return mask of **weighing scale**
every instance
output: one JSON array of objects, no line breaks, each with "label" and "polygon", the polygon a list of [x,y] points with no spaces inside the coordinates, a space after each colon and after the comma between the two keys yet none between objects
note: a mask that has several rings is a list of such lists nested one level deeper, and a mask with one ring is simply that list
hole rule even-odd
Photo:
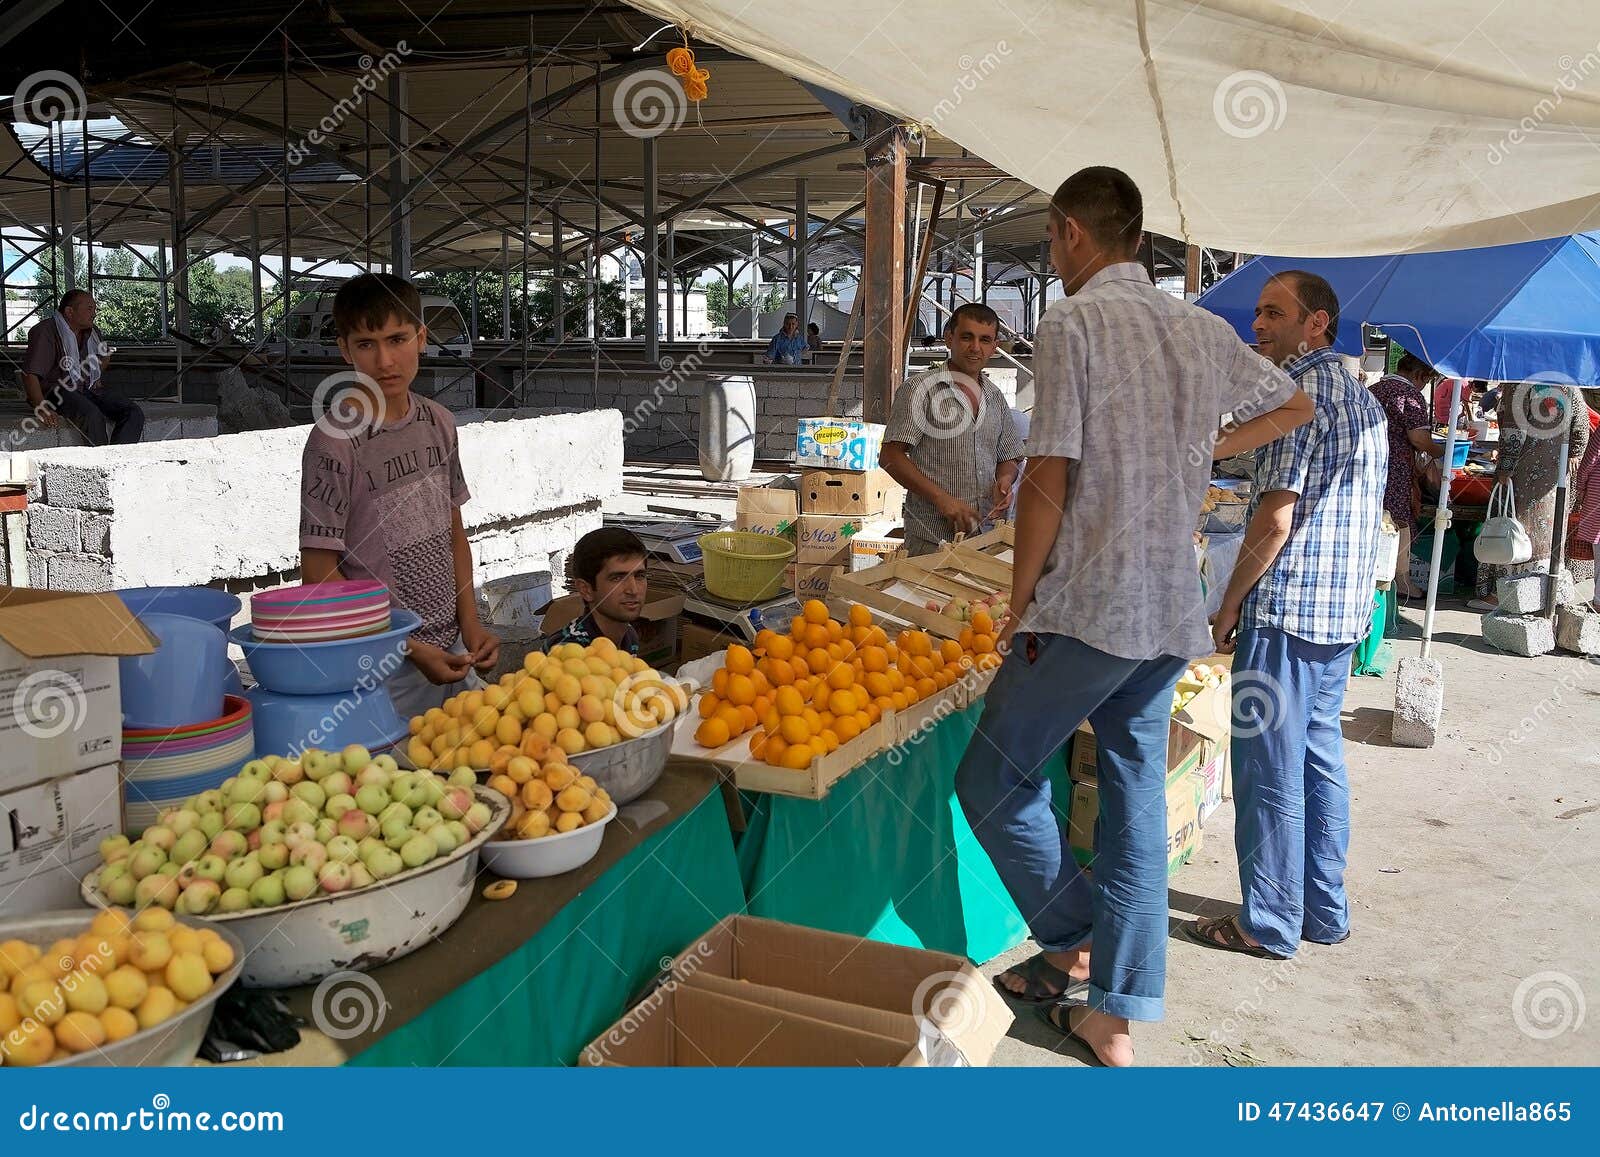
[{"label": "weighing scale", "polygon": [[759,632],[770,627],[776,631],[786,631],[792,619],[801,614],[801,603],[791,591],[785,591],[772,599],[759,602],[738,602],[710,594],[702,581],[688,586],[683,593],[687,613],[713,624],[719,629],[742,636],[747,643],[753,644]]},{"label": "weighing scale", "polygon": [[697,541],[701,536],[724,527],[725,523],[709,520],[607,520],[605,524],[630,530],[642,540],[652,555],[677,564],[694,564],[702,561],[702,553]]}]

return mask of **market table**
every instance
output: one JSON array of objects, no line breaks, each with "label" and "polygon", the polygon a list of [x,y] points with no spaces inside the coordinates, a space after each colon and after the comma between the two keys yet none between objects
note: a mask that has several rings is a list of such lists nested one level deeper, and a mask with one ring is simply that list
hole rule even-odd
[{"label": "market table", "polygon": [[[514,897],[497,903],[483,900],[480,888],[494,876],[483,873],[465,914],[440,940],[370,973],[386,1006],[368,1030],[341,1040],[337,987],[325,992],[320,1013],[315,1010],[313,987],[290,991],[290,1008],[307,1022],[301,1047],[261,1060],[276,1065],[347,1063],[368,1066],[520,1066],[573,1064],[584,1045],[614,1020],[658,967],[722,917],[743,910],[743,896],[717,773],[712,765],[674,759],[651,791],[629,805],[607,828],[600,853],[581,869],[549,879],[521,881]],[[347,1016],[359,1007],[357,989],[351,988]]]},{"label": "market table", "polygon": [[[902,746],[878,754],[836,783],[822,801],[741,792],[748,820],[738,850],[749,914],[890,942],[966,955],[980,964],[1018,945],[1027,935],[1027,927],[962,814],[954,789],[955,772],[981,714],[982,702],[947,717]],[[1047,770],[1064,823],[1070,795],[1065,748],[1053,758]]]}]

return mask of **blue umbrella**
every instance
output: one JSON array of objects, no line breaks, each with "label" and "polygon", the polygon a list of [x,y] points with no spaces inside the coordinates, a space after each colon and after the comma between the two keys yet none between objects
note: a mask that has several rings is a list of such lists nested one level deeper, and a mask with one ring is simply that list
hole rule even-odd
[{"label": "blue umbrella", "polygon": [[1328,279],[1341,301],[1341,326],[1335,346],[1341,353],[1362,353],[1361,322],[1381,328],[1447,376],[1509,381],[1562,380],[1581,385],[1600,385],[1600,232],[1574,236],[1477,249],[1363,258],[1255,258],[1202,294],[1196,303],[1228,320],[1248,343],[1254,340],[1250,327],[1261,288],[1272,274],[1301,268]]}]

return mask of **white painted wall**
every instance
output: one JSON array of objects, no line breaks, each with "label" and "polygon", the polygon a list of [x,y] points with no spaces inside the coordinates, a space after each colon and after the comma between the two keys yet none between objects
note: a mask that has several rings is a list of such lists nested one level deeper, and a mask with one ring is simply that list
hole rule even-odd
[{"label": "white painted wall", "polygon": [[[301,455],[310,427],[300,427],[116,448],[70,448],[36,453],[31,456],[28,557],[31,585],[70,590],[101,590],[145,585],[234,583],[272,585],[292,580],[299,563],[298,528]],[[470,422],[460,425],[461,455],[472,498],[462,512],[474,552],[477,582],[545,568],[557,573],[576,537],[601,524],[601,503],[622,489],[622,414],[613,409],[511,420]]]}]

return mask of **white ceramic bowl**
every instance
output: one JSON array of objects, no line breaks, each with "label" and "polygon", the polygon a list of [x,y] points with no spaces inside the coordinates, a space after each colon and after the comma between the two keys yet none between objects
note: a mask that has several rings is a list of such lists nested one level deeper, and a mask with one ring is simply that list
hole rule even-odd
[{"label": "white ceramic bowl", "polygon": [[[98,1049],[42,1067],[180,1067],[189,1065],[196,1058],[210,1022],[213,1004],[240,978],[245,956],[241,940],[226,928],[215,929],[234,952],[234,965],[214,979],[211,989],[181,1012],[166,1021],[114,1043],[105,1044]],[[86,932],[95,912],[91,908],[43,913],[0,921],[0,942],[14,938],[45,945]],[[176,917],[179,923],[195,928],[205,926],[192,918]]]},{"label": "white ceramic bowl", "polygon": [[483,845],[482,860],[485,867],[503,877],[514,879],[527,879],[555,876],[581,867],[597,854],[602,842],[605,828],[619,813],[614,802],[610,814],[602,820],[571,831],[532,839],[501,841],[493,840]]}]

